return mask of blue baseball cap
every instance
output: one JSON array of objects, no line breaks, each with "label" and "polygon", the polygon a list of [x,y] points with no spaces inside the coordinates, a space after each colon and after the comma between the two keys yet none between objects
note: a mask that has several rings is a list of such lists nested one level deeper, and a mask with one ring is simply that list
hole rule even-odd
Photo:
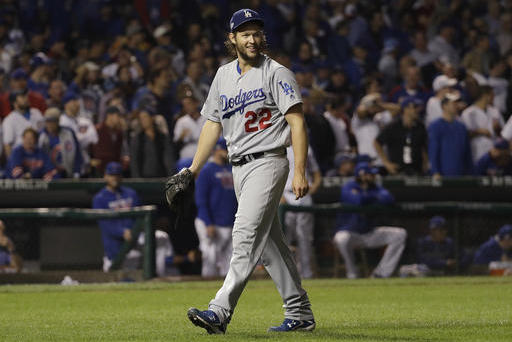
[{"label": "blue baseball cap", "polygon": [[405,108],[411,104],[414,104],[414,106],[419,107],[423,107],[424,103],[421,99],[414,96],[409,96],[405,98],[404,98],[401,103],[401,107],[402,109]]},{"label": "blue baseball cap", "polygon": [[62,100],[62,102],[64,105],[68,103],[70,101],[74,100],[78,100],[79,98],[77,94],[75,92],[69,91],[64,96]]},{"label": "blue baseball cap", "polygon": [[262,26],[264,26],[264,22],[262,18],[259,13],[253,10],[249,9],[241,9],[232,14],[229,24],[231,33],[232,32],[234,32],[237,28],[243,24],[248,23],[246,22],[256,21]]},{"label": "blue baseball cap", "polygon": [[500,240],[501,240],[512,237],[512,225],[508,224],[506,224],[499,229],[498,234]]},{"label": "blue baseball cap", "polygon": [[429,229],[443,228],[444,227],[446,223],[446,219],[444,217],[440,216],[434,216],[430,219],[429,224]]},{"label": "blue baseball cap", "polygon": [[109,162],[106,166],[105,170],[105,174],[110,175],[121,175],[122,173],[122,167],[120,163],[116,162]]},{"label": "blue baseball cap", "polygon": [[16,68],[10,75],[11,79],[27,79],[28,77],[28,75],[23,68]]},{"label": "blue baseball cap", "polygon": [[373,168],[366,162],[360,162],[356,164],[354,171],[355,176],[359,176],[362,174],[360,173],[369,174],[373,174]]},{"label": "blue baseball cap", "polygon": [[227,144],[225,139],[221,137],[221,139],[220,137],[216,143],[215,148],[216,149],[220,149],[227,150]]},{"label": "blue baseball cap", "polygon": [[510,146],[509,147],[509,142],[507,140],[503,139],[500,138],[495,141],[493,145],[496,149],[501,149],[508,150]]}]

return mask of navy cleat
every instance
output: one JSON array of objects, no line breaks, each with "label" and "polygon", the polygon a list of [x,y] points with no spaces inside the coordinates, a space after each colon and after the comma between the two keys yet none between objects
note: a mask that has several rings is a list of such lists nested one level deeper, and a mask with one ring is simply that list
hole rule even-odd
[{"label": "navy cleat", "polygon": [[267,332],[279,332],[300,331],[312,331],[314,330],[316,325],[314,320],[299,320],[285,319],[281,325],[280,326],[270,327]]},{"label": "navy cleat", "polygon": [[219,318],[216,313],[210,310],[202,311],[195,308],[190,308],[187,313],[188,318],[193,324],[197,326],[205,329],[210,334],[225,334],[227,323],[221,323]]}]

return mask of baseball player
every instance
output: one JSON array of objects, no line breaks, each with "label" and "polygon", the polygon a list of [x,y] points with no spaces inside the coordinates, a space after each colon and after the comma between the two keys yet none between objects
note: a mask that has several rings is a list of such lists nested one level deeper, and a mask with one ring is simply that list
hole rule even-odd
[{"label": "baseball player", "polygon": [[[136,220],[129,218],[121,218],[117,219],[102,219],[97,222],[100,227],[105,255],[103,259],[103,268],[104,272],[108,272],[112,265],[114,259],[120,251],[124,242],[137,238],[137,246],[126,255],[125,265],[137,264],[141,254],[140,249],[144,243],[144,235],[133,236],[132,229]],[[131,208],[140,205],[139,197],[135,190],[129,187],[122,185],[122,167],[120,163],[116,162],[111,162],[106,165],[104,178],[106,182],[106,186],[93,196],[92,209],[111,209],[115,210],[125,208]],[[159,276],[165,276],[165,259],[173,255],[173,250],[167,233],[159,230],[155,230],[156,252],[156,271]]]},{"label": "baseball player", "polygon": [[195,190],[195,200],[197,208],[197,217],[194,222],[199,241],[199,245],[202,255],[202,277],[224,276],[227,274],[232,253],[232,243],[231,238],[233,225],[237,208],[237,203],[234,191],[232,171],[227,159],[227,149],[225,140],[221,138],[217,143],[210,162],[205,165],[197,178]]},{"label": "baseball player", "polygon": [[228,272],[223,285],[209,305],[209,310],[203,311],[193,308],[189,309],[188,316],[192,323],[207,330],[211,334],[223,334],[232,317],[239,298],[260,257],[275,283],[284,303],[285,317],[282,326],[272,327],[268,331],[314,330],[315,323],[307,293],[302,287],[300,277],[283,235],[277,214],[277,209],[288,176],[288,161],[286,157],[286,148],[292,140],[295,166],[292,188],[297,199],[306,195],[308,188],[305,172],[308,145],[299,89],[293,74],[289,70],[262,53],[266,43],[263,31],[263,20],[257,12],[249,9],[243,9],[234,13],[230,20],[230,31],[226,45],[237,59],[218,69],[201,113],[207,120],[202,129],[193,163],[185,172],[197,175],[209,156],[222,131],[227,143],[228,156],[233,168],[234,189],[239,203],[232,234],[233,254]]},{"label": "baseball player", "polygon": [[[295,240],[297,244],[298,264],[301,276],[305,279],[314,277],[311,264],[313,239],[314,221],[314,214],[305,212],[287,212],[285,218],[286,227],[285,236],[289,245]],[[312,195],[320,186],[322,179],[320,170],[313,154],[312,149],[308,149],[308,155],[306,167],[307,178],[312,181],[308,195],[296,200],[292,187],[292,182],[294,174],[294,161],[292,148],[288,146],[287,152],[290,170],[283,195],[284,202],[294,205],[298,205],[309,206],[313,204]]]},{"label": "baseball player", "polygon": [[[346,268],[346,277],[352,279],[358,277],[354,254],[354,248],[377,248],[386,246],[386,250],[377,267],[373,272],[372,276],[378,278],[386,278],[391,276],[399,261],[405,246],[407,234],[405,229],[397,227],[375,226],[369,218],[359,213],[340,213],[337,218],[337,231],[334,237],[334,241],[344,260]],[[367,162],[359,162],[355,168],[355,180],[350,181],[341,188],[341,202],[356,205],[364,206],[372,204],[392,204],[395,200],[390,192],[375,183],[376,168],[371,168]]]}]

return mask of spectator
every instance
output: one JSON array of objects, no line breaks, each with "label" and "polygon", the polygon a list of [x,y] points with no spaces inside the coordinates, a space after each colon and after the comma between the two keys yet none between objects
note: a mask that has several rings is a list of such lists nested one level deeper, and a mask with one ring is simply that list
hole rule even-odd
[{"label": "spectator", "polygon": [[333,167],[333,162],[336,145],[336,138],[329,122],[325,116],[316,113],[311,97],[308,96],[307,92],[303,91],[303,111],[307,126],[310,147],[312,148],[314,155],[322,173],[323,174]]},{"label": "spectator", "polygon": [[455,257],[455,245],[453,240],[447,236],[446,219],[441,216],[433,216],[429,222],[429,235],[423,237],[418,240],[416,248],[416,258],[417,264],[409,265],[403,265],[400,269],[401,276],[405,276],[412,275],[416,276],[435,275],[441,275],[453,273],[457,264],[457,260]]},{"label": "spectator", "polygon": [[93,165],[96,170],[97,175],[103,175],[106,165],[110,162],[124,162],[124,168],[128,167],[129,160],[128,151],[128,145],[125,138],[126,122],[121,118],[119,108],[115,106],[111,106],[106,109],[106,116],[104,121],[97,127],[98,138],[98,142],[92,146],[92,156],[91,165]]},{"label": "spectator", "polygon": [[485,35],[481,35],[476,39],[476,44],[470,51],[466,53],[463,59],[462,64],[466,69],[475,72],[482,74],[488,75],[492,64],[493,64],[497,58],[490,49],[489,37]]},{"label": "spectator", "polygon": [[24,69],[18,68],[11,73],[10,78],[10,84],[9,86],[10,92],[5,92],[0,99],[0,104],[2,105],[0,109],[0,117],[5,118],[14,108],[10,100],[10,95],[13,94],[23,93],[27,94],[30,107],[38,109],[40,113],[44,112],[47,109],[44,97],[40,94],[36,92],[27,89],[27,82],[28,76]]},{"label": "spectator", "polygon": [[202,81],[203,69],[202,63],[198,61],[193,61],[188,63],[186,70],[186,77],[183,79],[182,84],[186,84],[190,86],[194,98],[202,105],[206,99],[209,89],[209,85]]},{"label": "spectator", "polygon": [[[407,233],[403,228],[383,226],[375,226],[364,214],[356,213],[340,213],[337,218],[337,231],[334,237],[334,242],[345,262],[347,278],[358,278],[358,272],[355,264],[354,249],[359,248],[377,248],[387,246],[384,254],[377,267],[371,274],[375,277],[388,277],[392,275],[399,261],[405,245]],[[370,167],[368,163],[360,162],[355,166],[355,179],[346,183],[341,190],[341,202],[348,204],[364,207],[371,204],[381,204],[388,205],[393,203],[394,199],[390,192],[375,183],[375,176],[376,170]]]},{"label": "spectator", "polygon": [[6,170],[6,174],[8,178],[19,179],[17,178],[32,179],[42,179],[48,181],[59,177],[58,171],[51,161],[49,156],[41,149],[37,147],[38,133],[32,128],[30,127],[25,129],[22,135],[22,144],[14,148],[8,160]]},{"label": "spectator", "polygon": [[[313,256],[314,218],[313,213],[303,212],[287,212],[285,218],[286,229],[285,234],[286,239],[289,246],[296,242],[296,252],[298,256],[298,260],[297,264],[300,274],[303,279],[308,279],[313,277],[313,264],[312,260]],[[287,153],[289,161],[289,172],[283,195],[282,201],[291,205],[310,206],[314,203],[312,197],[320,187],[322,180],[321,172],[315,158],[311,148],[308,149],[308,154],[306,168],[306,177],[310,184],[309,190],[307,195],[298,200],[292,190],[292,181],[294,174],[294,159],[292,147],[287,147]]]},{"label": "spectator", "polygon": [[512,225],[506,224],[500,228],[498,232],[495,236],[491,236],[488,241],[482,244],[475,253],[473,263],[476,265],[488,265],[494,261],[507,261],[512,262]]},{"label": "spectator", "polygon": [[[144,243],[143,235],[136,236],[133,231],[135,220],[131,218],[120,218],[118,219],[106,219],[98,220],[98,225],[100,226],[104,250],[103,267],[103,272],[108,272],[110,269],[114,260],[120,252],[123,243],[135,240],[137,248],[129,253],[125,262],[125,267],[133,267],[133,261],[138,260],[141,254],[139,250]],[[93,209],[108,209],[115,210],[132,208],[140,205],[139,197],[134,189],[122,185],[122,168],[120,164],[116,162],[110,162],[105,169],[105,176],[106,186],[95,194],[92,205]],[[173,252],[168,236],[164,231],[155,230],[156,248],[156,271],[159,276],[165,275],[165,258],[172,256]]]},{"label": "spectator", "polygon": [[512,50],[512,12],[509,11],[502,14],[500,18],[500,27],[496,37],[499,45],[500,54],[503,56],[507,53]]},{"label": "spectator", "polygon": [[416,66],[409,66],[405,68],[403,77],[404,81],[402,84],[393,88],[390,93],[389,98],[391,102],[400,103],[407,97],[414,97],[419,99],[424,103],[427,101],[431,94],[421,85],[421,78],[420,69]]},{"label": "spectator", "polygon": [[427,133],[425,128],[419,120],[419,113],[423,106],[423,102],[419,99],[415,97],[408,97],[403,100],[401,104],[402,110],[402,115],[398,118],[383,128],[377,137],[374,142],[374,147],[388,174],[393,175],[398,173],[410,175],[421,175],[425,173],[428,167],[427,143],[428,139]]},{"label": "spectator", "polygon": [[471,143],[472,159],[474,164],[492,148],[496,136],[500,134],[501,130],[504,125],[504,121],[502,115],[493,105],[493,89],[489,86],[480,86],[480,95],[474,104],[468,107],[462,112],[461,119],[467,128]]},{"label": "spectator", "polygon": [[510,150],[510,145],[509,141],[503,139],[499,139],[494,142],[493,148],[492,148],[477,161],[475,168],[475,174],[485,176],[497,176],[512,175],[512,156]]},{"label": "spectator", "polygon": [[57,79],[51,81],[49,86],[48,93],[48,97],[46,101],[48,108],[53,107],[57,107],[60,111],[64,109],[62,101],[65,94],[66,88],[66,84],[61,80]]},{"label": "spectator", "polygon": [[378,70],[383,74],[384,80],[384,89],[387,91],[391,90],[392,86],[397,83],[399,73],[398,72],[398,62],[397,60],[399,52],[399,43],[395,38],[390,38],[384,41],[384,45],[382,51],[381,57],[378,63]]},{"label": "spectator", "polygon": [[335,158],[348,153],[355,152],[356,145],[355,138],[351,131],[349,117],[345,113],[345,103],[340,100],[338,101],[333,101],[324,113],[324,117],[328,120],[336,139]]},{"label": "spectator", "polygon": [[138,89],[134,96],[132,104],[133,109],[139,108],[147,104],[151,105],[156,113],[164,116],[171,133],[174,131],[172,129],[174,125],[173,118],[174,98],[171,92],[172,74],[168,69],[163,68],[152,71],[149,75],[148,84]]},{"label": "spectator", "polygon": [[59,122],[59,118],[61,114],[59,109],[53,107],[46,110],[45,115],[45,127],[41,132],[39,136],[38,145],[50,158],[51,162],[55,165],[61,178],[79,178],[82,167],[82,152],[78,141],[73,131],[66,127],[60,127]]},{"label": "spectator", "polygon": [[445,22],[440,26],[438,35],[428,42],[428,48],[438,59],[442,56],[446,56],[449,62],[453,65],[458,65],[460,58],[457,49],[454,47],[453,42],[454,41],[456,32],[454,27],[451,23]]},{"label": "spectator", "polygon": [[231,167],[228,163],[228,154],[225,140],[220,138],[216,145],[211,159],[203,168],[196,181],[195,198],[197,209],[197,217],[195,221],[195,227],[199,240],[199,245],[202,255],[202,267],[201,276],[206,277],[226,276],[228,270],[232,252],[232,230],[237,209],[237,201],[234,190]]},{"label": "spectator", "polygon": [[7,272],[20,272],[22,268],[23,262],[22,258],[16,251],[15,245],[9,237],[5,233],[6,227],[4,222],[0,219],[0,273]]},{"label": "spectator", "polygon": [[439,179],[443,176],[459,176],[472,174],[473,168],[469,138],[467,131],[464,125],[456,119],[458,115],[460,104],[460,93],[455,92],[445,94],[441,102],[443,111],[443,116],[432,123],[428,128],[428,134],[429,138],[428,149],[429,159],[431,167],[431,172],[435,179]]},{"label": "spectator", "polygon": [[184,52],[175,44],[172,41],[172,25],[162,24],[164,25],[159,26],[154,30],[153,35],[157,43],[158,47],[163,49],[171,54],[172,67],[179,75],[183,75],[186,67],[185,58]]},{"label": "spectator", "polygon": [[425,120],[425,127],[428,128],[432,122],[442,117],[443,111],[441,105],[441,101],[447,92],[448,93],[454,91],[454,88],[457,84],[457,79],[448,77],[448,76],[443,74],[435,78],[432,84],[433,92],[434,90],[435,95],[429,98],[426,105]]},{"label": "spectator", "polygon": [[426,35],[424,31],[416,31],[414,35],[414,49],[409,52],[409,53],[413,58],[416,62],[417,66],[420,68],[424,67],[432,63],[434,63],[437,57],[434,53],[430,51],[427,45],[427,40]]},{"label": "spectator", "polygon": [[382,165],[382,161],[378,159],[378,155],[374,147],[374,141],[383,127],[392,121],[393,117],[400,112],[400,106],[397,104],[383,102],[380,94],[376,93],[372,93],[363,97],[354,114],[351,123],[353,132],[357,141],[358,153],[368,155],[375,160],[375,165]]},{"label": "spectator", "polygon": [[169,134],[163,131],[156,126],[154,118],[150,108],[146,108],[138,111],[138,117],[141,127],[141,131],[134,134],[131,140],[130,147],[130,162],[131,176],[147,178],[156,177],[164,177],[172,175],[175,171],[174,162],[174,155],[173,146]]},{"label": "spectator", "polygon": [[9,97],[13,110],[4,120],[2,124],[4,150],[6,157],[10,156],[12,149],[18,146],[22,143],[22,135],[25,130],[30,127],[37,131],[41,129],[44,123],[44,119],[40,111],[36,108],[31,108],[26,91],[20,93],[12,92]]},{"label": "spectator", "polygon": [[74,93],[68,92],[63,100],[64,108],[64,113],[60,116],[59,123],[61,127],[67,127],[73,131],[80,145],[83,161],[81,173],[83,175],[89,174],[90,170],[90,153],[89,151],[92,145],[98,142],[98,135],[95,127],[90,119],[85,117],[79,116],[80,105],[78,96]]},{"label": "spectator", "polygon": [[198,101],[191,91],[187,91],[181,100],[183,116],[178,119],[174,128],[174,141],[177,145],[179,149],[179,156],[181,160],[193,158],[197,148],[197,144],[202,127],[206,120],[207,119],[200,114]]}]

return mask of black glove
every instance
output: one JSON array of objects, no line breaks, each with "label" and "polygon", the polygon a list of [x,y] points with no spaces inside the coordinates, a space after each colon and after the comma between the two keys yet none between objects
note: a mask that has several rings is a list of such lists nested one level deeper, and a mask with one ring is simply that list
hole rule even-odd
[{"label": "black glove", "polygon": [[188,168],[184,168],[178,173],[168,178],[165,184],[165,192],[166,200],[168,204],[170,209],[180,215],[180,211],[183,207],[183,204],[185,197],[193,192],[194,184],[194,177],[192,173]]}]

